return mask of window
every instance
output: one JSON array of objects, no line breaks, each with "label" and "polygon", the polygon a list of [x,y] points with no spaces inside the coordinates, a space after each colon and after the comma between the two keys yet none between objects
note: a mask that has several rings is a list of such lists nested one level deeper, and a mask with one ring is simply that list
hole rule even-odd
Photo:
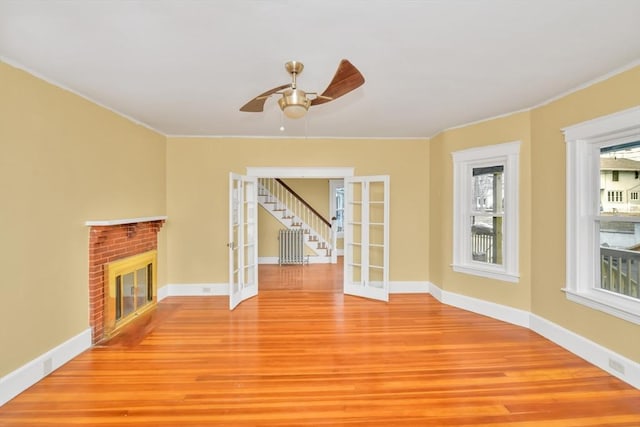
[{"label": "window", "polygon": [[[634,185],[620,174],[615,191],[607,188],[608,184],[602,178],[606,172],[604,165],[612,159],[623,159],[629,165],[640,153],[640,106],[636,108],[582,123],[563,129],[565,135],[567,155],[567,227],[566,246],[567,272],[565,292],[568,299],[635,323],[640,324],[640,235],[640,214],[635,203],[623,204],[621,192],[628,192]],[[629,193],[630,199],[637,200],[637,190]],[[626,188],[618,190],[623,184]]]},{"label": "window", "polygon": [[608,191],[607,194],[608,194],[607,201],[610,202],[622,202],[622,191]]},{"label": "window", "polygon": [[514,282],[519,281],[518,270],[518,174],[520,141],[470,149],[452,153],[454,165],[454,240],[453,267],[454,271]]},{"label": "window", "polygon": [[343,237],[344,225],[344,182],[343,178],[338,180],[330,180],[330,196],[329,194],[330,202],[330,208],[332,223],[336,228],[339,237]]},{"label": "window", "polygon": [[478,167],[472,168],[472,194],[471,217],[471,252],[473,260],[494,264],[502,264],[503,255],[502,234],[504,190],[503,176],[504,172],[504,165],[493,165],[495,166]]},{"label": "window", "polygon": [[630,199],[633,201],[638,201],[638,192],[631,192],[630,195]]},{"label": "window", "polygon": [[619,181],[619,171],[615,170],[613,171],[612,172],[612,181],[617,182]]}]

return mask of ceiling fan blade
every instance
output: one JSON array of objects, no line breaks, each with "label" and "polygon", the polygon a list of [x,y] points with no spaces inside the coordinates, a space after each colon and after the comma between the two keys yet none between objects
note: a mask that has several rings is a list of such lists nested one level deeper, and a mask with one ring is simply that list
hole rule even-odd
[{"label": "ceiling fan blade", "polygon": [[259,95],[248,102],[240,108],[240,111],[247,112],[262,112],[264,107],[265,102],[268,97],[277,92],[290,86],[292,84],[288,84],[282,85],[265,92]]},{"label": "ceiling fan blade", "polygon": [[347,60],[343,59],[340,63],[338,68],[331,82],[322,94],[313,100],[312,99],[311,106],[325,103],[344,95],[364,84],[365,80],[360,71]]}]

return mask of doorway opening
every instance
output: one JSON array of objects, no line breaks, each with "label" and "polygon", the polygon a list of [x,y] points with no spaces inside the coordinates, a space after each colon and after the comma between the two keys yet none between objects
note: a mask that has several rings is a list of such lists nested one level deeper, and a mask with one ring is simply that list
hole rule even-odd
[{"label": "doorway opening", "polygon": [[[246,171],[247,175],[256,177],[260,179],[281,179],[293,185],[295,190],[300,185],[308,187],[311,193],[315,193],[312,200],[308,200],[313,205],[319,204],[323,208],[319,209],[329,222],[333,222],[332,218],[336,217],[335,209],[328,197],[330,191],[336,191],[336,183],[343,183],[345,178],[354,177],[354,167],[247,167]],[[270,218],[268,214],[261,210],[258,222],[258,232],[261,237],[259,241],[261,255],[258,260],[258,264],[278,264],[278,244],[277,237],[278,229],[285,226]],[[337,236],[337,241],[331,245],[335,255],[343,255],[342,236],[340,232]],[[310,255],[311,262],[332,262],[326,257],[313,257],[314,253],[307,247],[304,255]],[[342,219],[344,205],[342,203],[340,214]],[[340,221],[339,227],[342,228],[342,222]],[[319,250],[317,254],[323,254]],[[339,188],[343,189],[343,184]],[[268,236],[265,240],[264,236]]]},{"label": "doorway opening", "polygon": [[229,229],[230,233],[229,248],[229,301],[230,309],[234,308],[241,302],[258,294],[258,195],[261,188],[258,179],[273,178],[303,178],[344,179],[344,230],[343,293],[385,301],[388,301],[389,281],[388,273],[389,255],[388,251],[389,181],[389,175],[369,176],[354,176],[353,168],[247,167],[247,176],[230,173],[229,200]]}]

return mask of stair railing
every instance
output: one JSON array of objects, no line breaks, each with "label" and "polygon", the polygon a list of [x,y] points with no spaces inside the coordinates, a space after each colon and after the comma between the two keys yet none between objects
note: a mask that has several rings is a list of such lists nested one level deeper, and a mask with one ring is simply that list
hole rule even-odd
[{"label": "stair railing", "polygon": [[327,249],[327,255],[335,253],[333,243],[334,239],[332,231],[331,223],[321,215],[299,195],[279,179],[269,178],[259,178],[259,184],[273,196],[274,200],[270,201],[277,204],[273,210],[282,210],[283,218],[288,215],[292,216],[292,226],[301,225],[296,223],[298,220],[309,227],[310,238],[313,238],[312,233],[319,236],[322,240],[318,244],[323,244],[327,247],[319,249]]}]

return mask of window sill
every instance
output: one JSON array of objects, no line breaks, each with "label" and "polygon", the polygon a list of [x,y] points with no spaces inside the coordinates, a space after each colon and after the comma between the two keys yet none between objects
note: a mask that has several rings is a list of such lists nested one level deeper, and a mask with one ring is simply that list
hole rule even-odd
[{"label": "window sill", "polygon": [[461,273],[483,277],[492,279],[514,283],[519,283],[519,275],[515,274],[508,273],[502,270],[485,268],[480,268],[476,266],[462,265],[456,265],[452,265],[453,271]]},{"label": "window sill", "polygon": [[612,295],[609,292],[603,291],[578,292],[565,288],[563,290],[570,301],[575,302],[636,324],[640,324],[640,302],[634,301],[622,296]]}]

